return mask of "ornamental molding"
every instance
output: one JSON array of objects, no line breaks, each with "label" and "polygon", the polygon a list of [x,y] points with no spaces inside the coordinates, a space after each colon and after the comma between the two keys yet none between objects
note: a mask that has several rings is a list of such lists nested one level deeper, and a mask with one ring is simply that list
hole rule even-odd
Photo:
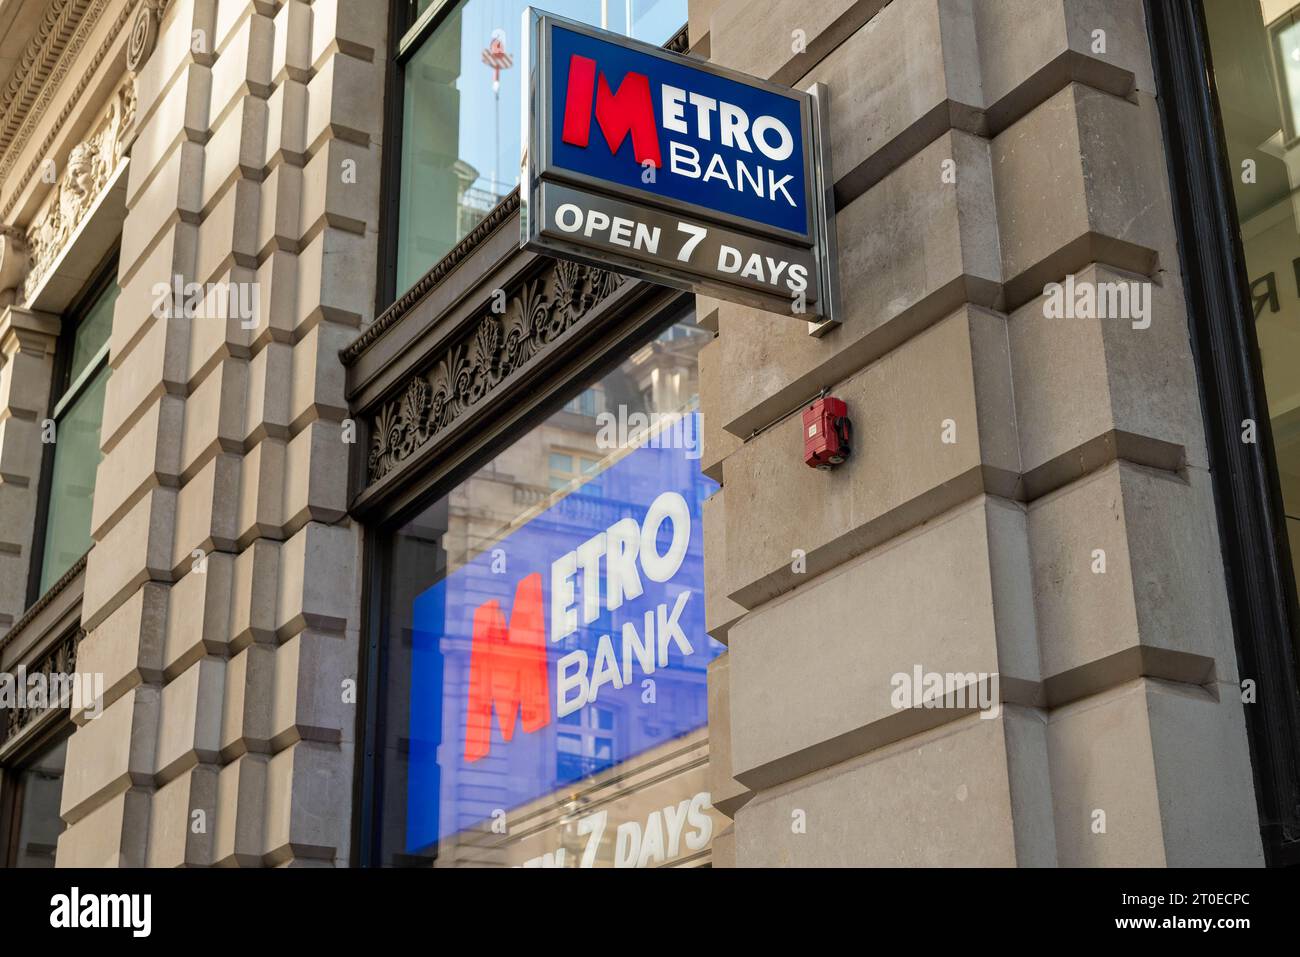
[{"label": "ornamental molding", "polygon": [[0,307],[11,305],[15,297],[14,292],[23,282],[28,270],[29,253],[27,245],[25,232],[15,227],[0,226]]},{"label": "ornamental molding", "polygon": [[142,0],[136,12],[128,39],[126,55],[127,70],[134,76],[147,60],[155,48],[168,0]]},{"label": "ornamental molding", "polygon": [[[76,84],[29,165],[16,179],[0,216],[8,218],[29,183],[39,172],[55,143],[121,32],[148,0],[126,4],[111,24],[102,42],[88,61],[81,57],[87,41],[113,0],[55,0],[58,12],[63,18],[47,34],[48,50],[33,56],[31,66],[25,69],[21,63],[6,89],[15,88],[12,99],[0,115],[0,182],[5,184],[39,123],[48,115],[51,103],[70,74],[79,76]],[[42,78],[38,83],[28,82],[36,77]],[[55,43],[55,36],[66,38]],[[47,18],[56,12],[53,6]]]},{"label": "ornamental molding", "polygon": [[368,420],[370,440],[366,468],[367,485],[378,482],[490,395],[506,379],[525,366],[618,289],[625,279],[617,274],[560,259],[549,270],[522,285],[508,301],[504,313],[496,314],[487,306],[468,332],[443,351],[428,369],[409,378],[395,397],[381,404]]},{"label": "ornamental molding", "polygon": [[[13,707],[0,708],[0,748],[5,748],[24,732],[36,724],[39,719],[52,711],[57,711],[67,706],[67,701],[48,701],[50,690],[63,686],[61,682],[53,680],[58,676],[71,676],[75,674],[79,645],[85,633],[80,627],[58,641],[33,664],[24,668],[21,674],[24,684],[37,674],[44,677],[40,683],[48,692],[41,704],[28,704],[25,694]],[[16,673],[11,680],[17,682],[20,676]]]},{"label": "ornamental molding", "polygon": [[18,300],[28,302],[51,271],[55,262],[112,178],[124,155],[127,137],[136,115],[136,96],[133,78],[129,78],[113,95],[105,112],[91,135],[71,149],[61,176],[57,180],[44,207],[26,231],[25,242],[28,253],[28,269]]},{"label": "ornamental molding", "polygon": [[684,24],[678,31],[663,44],[663,49],[675,53],[686,56],[689,52],[689,24]]},{"label": "ornamental molding", "polygon": [[472,254],[485,239],[511,218],[519,210],[519,192],[517,188],[504,198],[445,256],[404,294],[394,302],[354,340],[339,351],[340,359],[345,365],[351,364],[446,276]]},{"label": "ornamental molding", "polygon": [[[339,351],[340,360],[346,365],[350,365],[388,330],[406,315],[412,307],[476,250],[488,236],[509,220],[520,208],[519,187],[510,192],[444,257],[407,291],[396,300],[355,339]],[[663,46],[665,50],[686,54],[689,46],[688,25],[684,24]]]},{"label": "ornamental molding", "polygon": [[0,95],[0,156],[9,149],[18,130],[29,113],[39,94],[50,78],[90,5],[92,0],[52,0],[41,22],[20,56],[13,73]]},{"label": "ornamental molding", "polygon": [[4,634],[0,636],[0,651],[29,625],[85,571],[88,557],[88,552],[75,562]]}]

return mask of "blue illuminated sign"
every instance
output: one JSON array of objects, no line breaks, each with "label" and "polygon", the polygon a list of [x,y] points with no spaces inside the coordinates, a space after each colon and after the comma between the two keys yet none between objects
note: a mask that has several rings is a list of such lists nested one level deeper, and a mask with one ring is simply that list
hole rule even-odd
[{"label": "blue illuminated sign", "polygon": [[522,89],[520,247],[811,322],[809,333],[822,336],[839,322],[834,189],[830,166],[828,88],[817,82],[807,91],[796,90],[531,8],[523,14]]},{"label": "blue illuminated sign", "polygon": [[465,830],[707,724],[706,665],[723,647],[704,633],[702,502],[718,487],[700,472],[697,450],[661,443],[637,448],[420,594],[414,602],[407,833],[407,851],[418,854],[450,834]]},{"label": "blue illuminated sign", "polygon": [[799,98],[575,31],[557,25],[551,32],[551,163],[554,168],[695,206],[697,210],[734,216],[762,229],[777,227],[803,236],[810,232],[804,119]]}]

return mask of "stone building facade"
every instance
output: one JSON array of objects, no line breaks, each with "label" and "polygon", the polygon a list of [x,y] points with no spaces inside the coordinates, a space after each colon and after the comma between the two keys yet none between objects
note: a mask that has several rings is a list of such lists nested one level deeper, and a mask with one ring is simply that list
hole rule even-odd
[{"label": "stone building facade", "polygon": [[[1160,56],[1176,43],[1140,0],[663,0],[607,27],[785,86],[828,88],[842,311],[840,327],[819,338],[803,322],[520,250],[518,185],[476,144],[507,154],[518,103],[495,87],[495,142],[485,134],[493,42],[517,56],[520,2],[498,12],[484,0],[0,0],[0,670],[98,675],[95,695],[0,713],[0,862],[65,866],[349,866],[403,864],[1250,866],[1287,859],[1296,830],[1294,595],[1284,531],[1260,565],[1292,588],[1274,630],[1254,628],[1199,346],[1205,275],[1192,267],[1209,240],[1187,230],[1171,68]],[[693,489],[702,489],[701,668],[667,676],[656,687],[676,711],[644,731],[645,715],[623,704],[557,717],[544,782],[517,801],[502,797],[513,770],[439,753],[443,813],[434,842],[415,841],[421,739],[412,712],[422,708],[420,601],[514,535],[558,520],[565,500],[604,529],[609,487],[593,492],[628,452],[593,440],[599,408],[695,415],[703,425]],[[801,456],[799,409],[831,391],[849,402],[855,453],[833,472],[810,471]],[[899,675],[968,675],[995,707],[898,705]],[[1053,314],[1053,285],[1132,291],[1132,316]],[[1286,486],[1289,438],[1274,390],[1244,455],[1276,456]],[[81,397],[103,389],[81,482],[61,483]],[[439,728],[473,726],[448,696]],[[1285,4],[1264,2],[1260,25],[1282,23]],[[59,516],[87,513],[65,544]]]},{"label": "stone building facade", "polygon": [[[339,438],[347,407],[338,352],[373,315],[373,263],[384,48],[383,24],[356,3],[78,2],[52,3],[30,46],[56,73],[31,91],[53,101],[27,113],[27,146],[6,156],[5,221],[22,223],[33,264],[7,313],[5,454],[26,482],[5,483],[7,536],[5,611],[34,645],[66,619],[78,619],[77,669],[103,673],[102,716],[86,722],[74,709],[63,778],[58,863],[70,865],[347,862],[350,792],[326,784],[351,779],[355,712],[322,687],[356,674],[360,529],[347,519],[347,446]],[[91,529],[95,545],[47,598],[27,607],[24,595],[52,355],[61,312],[114,246],[117,284]],[[189,309],[189,296],[157,306],[156,284],[257,283],[264,324],[220,317],[218,297]],[[86,141],[103,160],[83,178],[73,162]],[[97,102],[108,105],[105,131],[86,140]],[[48,186],[36,172],[51,157],[61,174]],[[331,174],[355,163],[357,189]],[[4,660],[26,652],[9,639]]]}]

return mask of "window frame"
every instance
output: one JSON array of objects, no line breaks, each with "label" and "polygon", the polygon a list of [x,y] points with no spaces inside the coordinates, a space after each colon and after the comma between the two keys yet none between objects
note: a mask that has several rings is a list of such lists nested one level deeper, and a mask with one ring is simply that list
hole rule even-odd
[{"label": "window frame", "polygon": [[417,491],[381,508],[374,519],[365,523],[363,541],[363,627],[358,704],[358,758],[354,784],[352,866],[384,867],[382,853],[383,765],[382,752],[386,719],[383,701],[388,688],[388,655],[384,653],[391,627],[386,598],[390,581],[393,538],[404,524],[453,491],[510,446],[560,412],[573,397],[598,382],[669,327],[695,315],[694,296],[673,293],[660,307],[645,311],[632,308],[629,326],[611,341],[601,337],[586,343],[577,362],[568,363],[553,379],[550,387],[537,395],[526,412],[491,440],[475,449],[461,464],[432,479],[411,475],[407,481]]},{"label": "window frame", "polygon": [[413,19],[407,16],[412,0],[389,0],[389,50],[384,85],[384,128],[387,134],[387,147],[381,160],[381,188],[379,242],[377,265],[375,315],[381,315],[405,290],[397,289],[401,168],[403,150],[404,84],[406,64],[461,0],[434,0],[426,10]]},{"label": "window frame", "polygon": [[[20,786],[21,775],[44,750],[58,744],[61,738],[69,738],[75,729],[68,716],[67,708],[54,709],[37,719],[45,724],[0,764],[0,869],[17,869],[16,860],[17,843],[21,824],[23,790]],[[48,714],[59,714],[54,718],[48,718]]]},{"label": "window frame", "polygon": [[[116,245],[95,269],[90,279],[64,314],[56,343],[46,418],[55,422],[57,432],[59,418],[87,389],[100,372],[108,366],[112,335],[90,360],[75,381],[68,381],[77,332],[104,293],[117,281],[118,251]],[[41,585],[52,493],[53,473],[57,443],[46,443],[42,451],[36,511],[28,573],[26,604],[28,609],[39,600],[44,592],[54,588],[55,582],[43,591]]]},{"label": "window frame", "polygon": [[[1244,707],[1265,860],[1271,866],[1300,864],[1300,672],[1296,667],[1300,642],[1300,615],[1287,535],[1247,273],[1203,10],[1197,0],[1145,0],[1144,6],[1158,96],[1193,353],[1198,374],[1224,566],[1241,678],[1256,681],[1256,701]],[[1239,441],[1244,419],[1256,421],[1256,444]]]},{"label": "window frame", "polygon": [[[362,524],[362,641],[358,667],[357,748],[353,779],[351,860],[352,866],[381,866],[382,792],[379,745],[382,740],[383,698],[387,684],[387,659],[380,651],[390,626],[384,609],[393,534],[405,522],[451,491],[511,444],[559,410],[591,382],[597,381],[664,329],[694,312],[694,296],[628,279],[633,289],[595,306],[590,315],[589,335],[533,359],[527,403],[501,395],[484,400],[508,411],[487,429],[453,438],[449,453],[434,466],[411,471],[370,502],[363,491],[353,505],[355,518]],[[459,0],[437,0],[413,22],[407,18],[410,0],[390,0],[388,11],[389,54],[385,68],[384,109],[385,148],[381,168],[375,315],[394,322],[421,321],[418,302],[398,302],[408,291],[396,289],[398,224],[403,140],[404,65]],[[685,52],[685,24],[664,46]],[[548,260],[518,252],[522,262]],[[497,208],[513,202],[513,194],[506,194]],[[353,485],[364,490],[366,482],[358,478]]]},{"label": "window frame", "polygon": [[[390,0],[388,7],[389,54],[385,70],[383,115],[386,144],[381,160],[380,204],[376,282],[375,315],[380,316],[408,290],[397,288],[401,168],[403,150],[404,80],[406,64],[462,0],[433,0],[427,9],[413,19],[407,15],[413,0]],[[664,45],[676,49],[688,26],[684,24]],[[504,195],[495,209],[510,201],[517,189]]]}]

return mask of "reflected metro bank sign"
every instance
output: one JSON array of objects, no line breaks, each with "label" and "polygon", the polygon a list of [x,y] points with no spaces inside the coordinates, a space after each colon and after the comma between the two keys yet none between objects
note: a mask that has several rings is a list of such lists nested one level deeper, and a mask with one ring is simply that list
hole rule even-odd
[{"label": "reflected metro bank sign", "polygon": [[650,280],[815,321],[824,332],[835,319],[834,212],[824,131],[827,93],[820,85],[812,94],[785,88],[529,8],[525,13],[524,89],[521,246]]},{"label": "reflected metro bank sign", "polygon": [[449,835],[477,826],[707,725],[706,667],[722,648],[704,631],[702,503],[718,486],[700,472],[699,456],[673,442],[638,447],[572,492],[533,515],[493,545],[422,592],[412,608],[412,667],[406,849],[418,854]]}]

